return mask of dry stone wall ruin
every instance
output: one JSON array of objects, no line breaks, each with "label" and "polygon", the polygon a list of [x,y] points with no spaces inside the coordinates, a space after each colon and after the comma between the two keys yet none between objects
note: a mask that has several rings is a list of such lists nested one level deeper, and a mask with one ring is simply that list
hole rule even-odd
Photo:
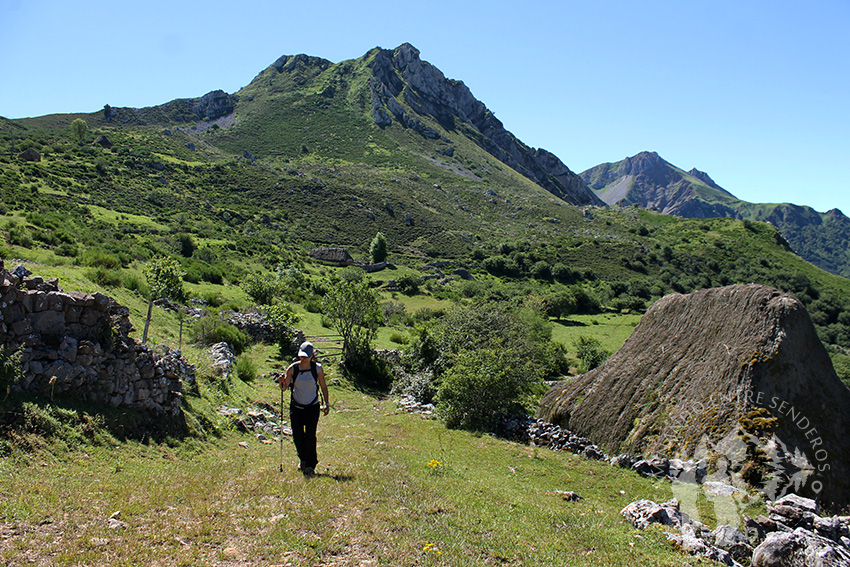
[{"label": "dry stone wall ruin", "polygon": [[128,335],[133,329],[129,316],[129,309],[102,293],[63,292],[59,287],[57,280],[31,276],[22,266],[12,272],[7,271],[0,261],[0,338],[7,354],[19,352],[23,376],[13,389],[51,396],[62,396],[119,407],[139,408],[159,414],[178,415],[181,411],[183,382],[194,383],[194,369],[177,350],[157,352]]}]

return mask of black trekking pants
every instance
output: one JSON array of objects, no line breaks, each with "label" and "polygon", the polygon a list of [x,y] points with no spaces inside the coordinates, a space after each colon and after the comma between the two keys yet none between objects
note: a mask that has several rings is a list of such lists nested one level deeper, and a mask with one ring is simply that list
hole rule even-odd
[{"label": "black trekking pants", "polygon": [[318,462],[316,449],[317,441],[316,434],[320,411],[320,404],[303,407],[290,403],[290,420],[293,433],[293,439],[300,462],[300,467],[302,471],[308,468],[315,468]]}]

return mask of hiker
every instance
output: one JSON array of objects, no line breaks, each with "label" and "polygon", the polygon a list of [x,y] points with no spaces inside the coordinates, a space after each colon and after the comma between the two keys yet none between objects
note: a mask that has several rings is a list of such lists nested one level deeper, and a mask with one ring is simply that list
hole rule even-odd
[{"label": "hiker", "polygon": [[[290,419],[295,447],[300,461],[299,468],[305,476],[313,475],[318,461],[316,449],[316,433],[320,410],[327,416],[330,408],[328,391],[322,366],[315,359],[315,349],[311,342],[305,342],[300,345],[298,354],[299,360],[288,367],[285,374],[279,382],[282,389],[291,388]],[[320,388],[324,405],[320,404]]]}]

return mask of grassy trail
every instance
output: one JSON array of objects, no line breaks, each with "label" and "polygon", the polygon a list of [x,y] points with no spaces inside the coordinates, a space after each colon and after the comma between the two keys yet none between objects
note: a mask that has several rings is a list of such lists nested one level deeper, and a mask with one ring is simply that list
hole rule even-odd
[{"label": "grassy trail", "polygon": [[[260,443],[253,435],[231,432],[213,443],[185,443],[175,446],[128,443],[53,456],[45,451],[32,458],[0,459],[0,563],[19,565],[267,566],[272,565],[683,565],[689,558],[672,549],[659,531],[635,532],[619,515],[620,508],[640,497],[665,500],[671,496],[669,485],[640,478],[631,473],[569,455],[445,429],[439,422],[400,412],[391,400],[382,400],[342,386],[331,387],[334,410],[319,424],[319,474],[306,480],[295,469],[294,449],[289,438],[284,441],[284,471],[280,473],[280,445]],[[275,401],[276,392],[270,386],[257,392],[257,400]],[[575,490],[585,499],[567,503],[558,491]]]}]

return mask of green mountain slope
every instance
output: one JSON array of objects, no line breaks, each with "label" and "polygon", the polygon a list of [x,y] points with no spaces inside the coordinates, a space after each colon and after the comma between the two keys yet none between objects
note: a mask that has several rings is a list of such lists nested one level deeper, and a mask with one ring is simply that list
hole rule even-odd
[{"label": "green mountain slope", "polygon": [[[850,328],[843,317],[850,293],[848,280],[822,272],[790,252],[779,232],[765,224],[726,219],[688,220],[647,212],[608,210],[592,206],[584,184],[555,157],[515,139],[459,81],[448,80],[407,44],[392,51],[375,49],[360,58],[336,64],[307,55],[281,57],[234,95],[218,91],[145,109],[109,106],[96,113],[0,121],[0,189],[4,256],[71,263],[124,273],[100,278],[115,285],[154,255],[179,256],[191,282],[239,283],[247,274],[302,262],[312,246],[347,246],[357,259],[365,259],[371,239],[380,231],[387,236],[392,261],[415,269],[439,259],[471,270],[483,282],[495,277],[511,286],[503,297],[519,302],[567,288],[585,290],[591,299],[578,307],[586,311],[599,308],[640,311],[662,294],[738,282],[763,282],[801,295],[817,316],[824,342],[850,348]],[[675,171],[690,183],[681,187],[719,206],[735,201],[701,173]],[[490,283],[429,282],[428,292],[457,297],[493,295]],[[73,140],[68,125],[80,117],[88,123],[89,133],[80,141]],[[39,159],[26,162],[19,154],[26,149],[36,150]],[[588,181],[595,187],[615,174],[610,172]]]},{"label": "green mountain slope", "polygon": [[757,204],[741,201],[719,186],[706,174],[695,169],[687,172],[670,164],[653,152],[642,152],[619,162],[602,164],[581,173],[581,177],[607,204],[624,206],[635,205],[662,213],[688,218],[728,217],[768,222],[778,227],[791,246],[801,257],[825,270],[850,278],[850,220],[836,209],[821,214],[809,207],[785,203],[779,204]]}]

